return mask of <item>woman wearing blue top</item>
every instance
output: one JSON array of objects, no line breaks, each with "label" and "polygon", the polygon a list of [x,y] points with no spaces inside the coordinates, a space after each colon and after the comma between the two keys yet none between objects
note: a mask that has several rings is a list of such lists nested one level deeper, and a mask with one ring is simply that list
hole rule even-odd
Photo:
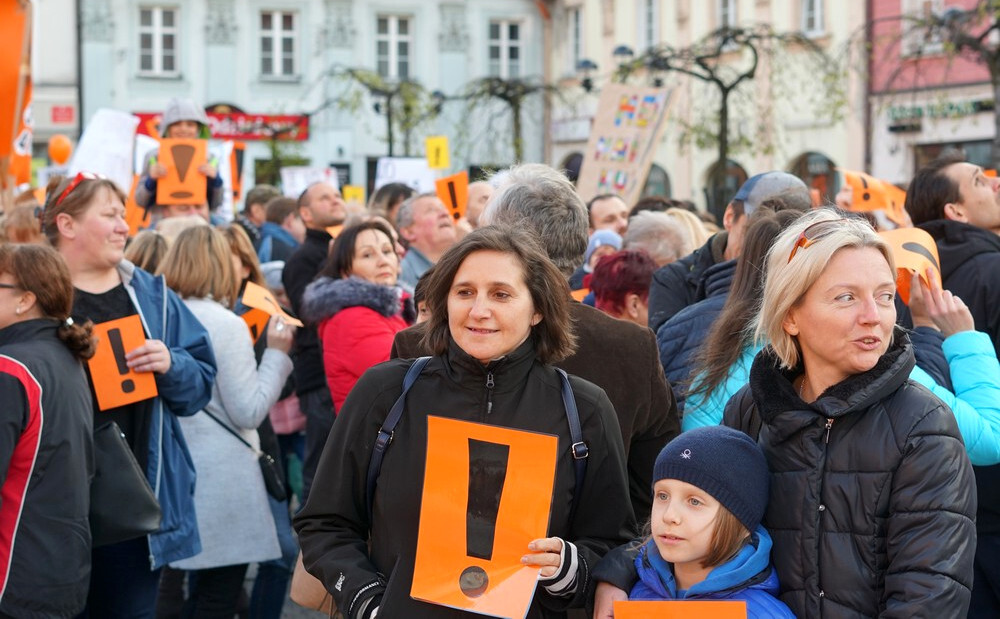
[{"label": "woman wearing blue top", "polygon": [[794,617],[786,605],[776,598],[779,588],[778,578],[770,562],[771,537],[760,523],[768,500],[769,474],[763,453],[753,440],[741,432],[721,425],[684,432],[662,449],[654,466],[653,504],[650,523],[651,537],[641,548],[634,562],[640,580],[630,591],[629,600],[722,600],[745,601],[748,619]]}]

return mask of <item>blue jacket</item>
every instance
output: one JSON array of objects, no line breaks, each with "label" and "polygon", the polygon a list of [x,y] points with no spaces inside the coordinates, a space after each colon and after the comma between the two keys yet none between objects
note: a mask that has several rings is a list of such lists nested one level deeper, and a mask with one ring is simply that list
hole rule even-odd
[{"label": "blue jacket", "polygon": [[747,384],[753,360],[761,348],[753,346],[749,346],[744,348],[741,354],[730,368],[726,380],[708,394],[695,394],[688,398],[684,415],[682,421],[682,431],[686,431],[697,427],[718,425],[722,422],[724,409],[731,396]]},{"label": "blue jacket", "polygon": [[661,325],[657,331],[657,340],[661,362],[667,379],[673,390],[677,401],[678,411],[683,411],[688,384],[690,378],[692,358],[704,341],[715,320],[724,307],[735,270],[736,260],[731,260],[712,265],[706,268],[702,276],[702,287],[706,298],[682,309]]},{"label": "blue jacket", "polygon": [[650,540],[641,548],[634,565],[640,578],[629,594],[629,600],[723,600],[746,601],[747,619],[766,618],[796,618],[787,606],[775,597],[779,590],[778,577],[770,562],[771,538],[763,526],[758,526],[749,543],[742,548],[733,559],[711,570],[705,580],[686,590],[677,590],[671,567],[660,555],[654,541]]},{"label": "blue jacket", "polygon": [[[257,251],[258,257],[261,263],[277,260],[285,260],[301,245],[290,232],[273,222],[266,221],[259,228],[261,241]],[[285,246],[277,251],[276,246]]]},{"label": "blue jacket", "polygon": [[168,289],[162,276],[155,277],[124,260],[117,266],[121,278],[150,338],[163,341],[171,351],[171,368],[166,374],[155,374],[158,396],[153,400],[146,473],[148,481],[156,494],[162,511],[161,530],[148,535],[151,569],[156,569],[168,563],[196,555],[202,550],[198,535],[194,504],[195,469],[176,416],[194,415],[210,401],[216,369],[215,357],[206,330],[175,294]]}]

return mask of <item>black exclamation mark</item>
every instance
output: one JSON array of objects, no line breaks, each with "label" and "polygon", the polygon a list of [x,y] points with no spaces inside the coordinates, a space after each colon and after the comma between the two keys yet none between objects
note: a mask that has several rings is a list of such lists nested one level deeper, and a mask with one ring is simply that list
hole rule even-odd
[{"label": "black exclamation mark", "polygon": [[[508,465],[510,446],[483,441],[469,438],[470,469],[467,514],[467,556],[488,560],[492,559],[497,517]],[[488,575],[480,566],[469,566],[460,574],[459,585],[464,594],[472,598],[479,597],[487,590],[489,582]]]},{"label": "black exclamation mark", "polygon": [[441,148],[436,146],[435,151],[435,155],[434,160],[437,166],[440,166],[441,162]]},{"label": "black exclamation mark", "polygon": [[[171,151],[180,181],[183,182],[191,165],[194,155],[195,148],[187,144],[180,144],[171,146]],[[191,192],[184,190],[178,190],[171,193],[171,197],[178,198],[190,198],[194,196]]]},{"label": "black exclamation mark", "polygon": [[[129,374],[130,370],[127,364],[126,356],[120,330],[116,328],[108,330],[108,337],[120,376]],[[123,393],[132,393],[135,389],[135,384],[133,380],[129,379],[124,379],[121,384]]]},{"label": "black exclamation mark", "polygon": [[858,175],[863,185],[865,191],[862,196],[863,201],[868,201],[871,199],[871,195],[868,191],[869,188],[864,176],[862,175]]},{"label": "black exclamation mark", "polygon": [[457,196],[455,187],[455,183],[452,181],[448,181],[448,190],[454,219],[458,221],[461,217],[458,208]]}]

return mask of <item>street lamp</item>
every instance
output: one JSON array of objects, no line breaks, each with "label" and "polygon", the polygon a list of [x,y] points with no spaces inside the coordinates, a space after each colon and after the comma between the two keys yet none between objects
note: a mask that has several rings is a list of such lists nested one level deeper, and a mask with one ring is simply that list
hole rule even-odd
[{"label": "street lamp", "polygon": [[588,93],[592,91],[594,86],[591,74],[594,71],[598,70],[598,65],[590,59],[581,59],[577,64],[577,71],[582,73],[583,77],[580,82],[583,89]]},{"label": "street lamp", "polygon": [[617,64],[617,68],[615,72],[616,81],[620,83],[625,83],[635,68],[632,60],[634,56],[634,51],[628,46],[623,44],[615,47],[611,54]]}]

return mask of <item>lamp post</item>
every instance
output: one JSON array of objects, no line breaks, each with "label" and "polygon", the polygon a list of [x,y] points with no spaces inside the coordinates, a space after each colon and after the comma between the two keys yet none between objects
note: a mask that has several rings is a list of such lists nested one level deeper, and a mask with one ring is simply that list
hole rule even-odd
[{"label": "lamp post", "polygon": [[581,73],[583,76],[580,83],[585,92],[592,92],[594,84],[591,74],[598,69],[598,65],[590,59],[580,59],[577,64],[577,71]]}]

